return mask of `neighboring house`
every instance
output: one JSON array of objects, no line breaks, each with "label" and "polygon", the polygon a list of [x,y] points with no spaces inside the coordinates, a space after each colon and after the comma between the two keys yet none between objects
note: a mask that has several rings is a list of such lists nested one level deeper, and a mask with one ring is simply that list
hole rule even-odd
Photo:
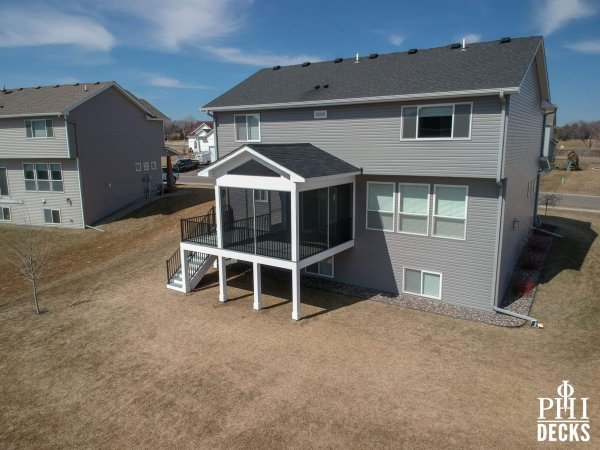
[{"label": "neighboring house", "polygon": [[[551,105],[543,37],[527,37],[428,49],[263,69],[203,107],[214,116],[218,139],[218,161],[199,174],[215,179],[216,208],[209,215],[182,221],[181,253],[169,260],[170,287],[188,292],[196,286],[208,264],[219,259],[220,299],[226,301],[226,257],[254,263],[255,308],[260,308],[260,265],[289,269],[292,273],[292,318],[300,319],[300,274],[306,272],[344,283],[395,293],[404,293],[483,310],[499,306],[520,253],[533,225],[542,156],[548,151],[544,146],[545,116],[557,108]],[[184,265],[178,272],[177,257]]]},{"label": "neighboring house", "polygon": [[134,96],[114,82],[98,82],[3,90],[0,94],[0,221],[18,224],[48,225],[82,229],[120,209],[148,197],[161,182],[161,156],[164,150],[163,120],[168,118],[147,102]]},{"label": "neighboring house", "polygon": [[197,124],[197,126],[193,129],[190,132],[186,137],[188,140],[188,146],[194,153],[198,154],[197,158],[205,163],[209,162],[213,162],[216,160],[214,123],[211,121],[205,121]]}]

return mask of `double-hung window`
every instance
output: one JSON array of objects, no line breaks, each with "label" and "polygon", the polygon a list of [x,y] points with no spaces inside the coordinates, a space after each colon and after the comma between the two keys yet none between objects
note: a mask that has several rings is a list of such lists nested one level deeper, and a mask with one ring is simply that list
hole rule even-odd
[{"label": "double-hung window", "polygon": [[0,168],[0,196],[8,196],[9,194],[8,179],[7,169],[5,168]]},{"label": "double-hung window", "polygon": [[403,291],[407,293],[414,294],[436,299],[441,299],[442,274],[438,273],[404,267],[404,280]]},{"label": "double-hung window", "polygon": [[468,190],[467,186],[442,185],[435,185],[434,203],[432,236],[464,240],[466,235],[466,226],[468,195]]},{"label": "double-hung window", "polygon": [[469,139],[471,134],[471,127],[472,103],[461,103],[457,104],[426,106],[406,106],[402,108],[402,131],[401,135],[402,139]]},{"label": "double-hung window", "polygon": [[394,193],[395,183],[367,182],[367,228],[377,230],[394,231]]},{"label": "double-hung window", "polygon": [[400,183],[399,188],[398,228],[398,232],[421,235],[428,235],[429,214],[429,194],[430,186],[427,184],[406,184]]},{"label": "double-hung window", "polygon": [[43,119],[41,120],[25,120],[26,136],[28,138],[53,138],[53,121],[50,119]]},{"label": "double-hung window", "polygon": [[243,115],[234,115],[235,129],[235,140],[243,142],[260,142],[261,139],[260,134],[260,114],[243,114]]},{"label": "double-hung window", "polygon": [[58,192],[62,192],[64,186],[63,182],[62,167],[61,163],[27,163],[23,165],[23,169],[25,184],[25,189],[28,191],[41,191],[46,192],[51,191]]}]

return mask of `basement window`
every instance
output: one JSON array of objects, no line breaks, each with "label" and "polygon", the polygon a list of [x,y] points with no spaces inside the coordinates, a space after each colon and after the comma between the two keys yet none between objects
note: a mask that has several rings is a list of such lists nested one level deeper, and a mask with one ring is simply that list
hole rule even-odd
[{"label": "basement window", "polygon": [[10,208],[8,207],[3,207],[1,208],[0,209],[0,221],[10,221],[11,219]]},{"label": "basement window", "polygon": [[402,125],[401,138],[404,140],[412,140],[421,139],[425,140],[440,139],[470,139],[471,132],[472,110],[472,103],[462,103],[458,104],[451,104],[420,106],[406,106],[402,107]]},{"label": "basement window", "polygon": [[334,271],[334,260],[332,256],[323,260],[306,267],[305,271],[307,274],[324,276],[325,277],[333,278],[334,274],[333,269]]},{"label": "basement window", "polygon": [[50,209],[45,209],[43,210],[44,216],[44,222],[47,224],[60,224],[61,222],[61,215],[60,210]]},{"label": "basement window", "polygon": [[404,275],[403,292],[418,295],[425,297],[436,299],[441,299],[442,274],[418,269],[415,269],[404,267]]}]

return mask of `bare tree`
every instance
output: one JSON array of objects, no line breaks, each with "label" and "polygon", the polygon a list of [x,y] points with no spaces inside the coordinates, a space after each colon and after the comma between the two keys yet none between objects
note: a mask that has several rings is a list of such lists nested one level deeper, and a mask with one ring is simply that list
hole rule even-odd
[{"label": "bare tree", "polygon": [[24,235],[18,240],[2,237],[6,251],[3,256],[24,279],[30,282],[32,286],[32,292],[36,315],[41,313],[38,300],[38,283],[49,262],[51,254],[51,249],[50,242],[45,232],[32,226],[27,222]]},{"label": "bare tree", "polygon": [[560,202],[561,198],[560,194],[554,193],[544,193],[540,198],[540,204],[544,205],[545,207],[545,212],[544,214],[546,217],[547,213],[548,206],[555,206]]}]

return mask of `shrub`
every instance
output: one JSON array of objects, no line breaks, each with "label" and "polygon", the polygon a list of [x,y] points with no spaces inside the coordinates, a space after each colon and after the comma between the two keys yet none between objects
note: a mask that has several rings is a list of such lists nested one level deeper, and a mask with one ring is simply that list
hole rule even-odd
[{"label": "shrub", "polygon": [[525,277],[515,279],[512,283],[511,288],[512,292],[520,296],[523,296],[531,292],[536,288],[536,284],[532,278]]},{"label": "shrub", "polygon": [[519,265],[522,269],[527,270],[534,270],[539,268],[543,264],[543,259],[542,255],[530,252],[524,252],[521,256],[519,261]]}]

